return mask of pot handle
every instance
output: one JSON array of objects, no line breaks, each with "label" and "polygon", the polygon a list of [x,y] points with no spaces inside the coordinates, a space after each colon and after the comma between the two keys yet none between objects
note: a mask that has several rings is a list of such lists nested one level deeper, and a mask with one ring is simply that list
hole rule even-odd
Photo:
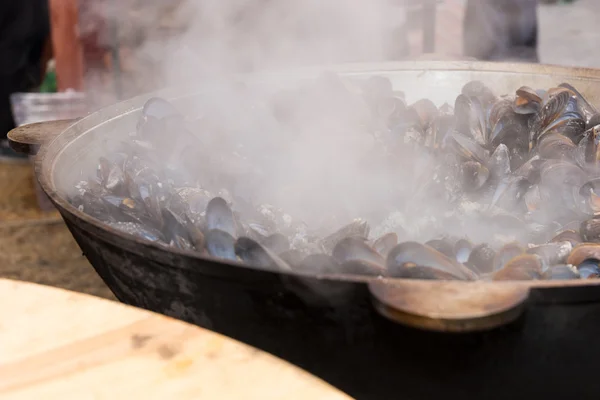
[{"label": "pot handle", "polygon": [[17,127],[11,130],[8,134],[8,139],[10,147],[15,151],[23,154],[36,155],[41,145],[49,142],[79,120],[77,119],[66,119],[62,120],[48,121],[28,124]]},{"label": "pot handle", "polygon": [[378,312],[392,321],[409,326],[427,330],[446,332],[470,332],[488,330],[513,322],[523,313],[529,294],[529,286],[522,282],[473,282],[400,280],[396,281],[370,283],[369,287],[374,305]]}]

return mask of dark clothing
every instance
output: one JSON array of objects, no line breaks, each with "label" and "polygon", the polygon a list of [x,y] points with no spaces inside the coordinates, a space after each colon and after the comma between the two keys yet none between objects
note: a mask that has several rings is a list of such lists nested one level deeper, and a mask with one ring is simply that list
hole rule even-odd
[{"label": "dark clothing", "polygon": [[0,0],[0,140],[4,139],[8,131],[14,127],[14,122],[11,111],[9,97],[12,93],[31,90],[41,83],[42,71],[45,66],[40,65],[45,44],[50,32],[49,11],[48,0]]},{"label": "dark clothing", "polygon": [[537,0],[468,0],[465,15],[463,30],[463,51],[465,55],[482,60],[497,61],[517,61],[538,62],[537,42],[538,36]]}]

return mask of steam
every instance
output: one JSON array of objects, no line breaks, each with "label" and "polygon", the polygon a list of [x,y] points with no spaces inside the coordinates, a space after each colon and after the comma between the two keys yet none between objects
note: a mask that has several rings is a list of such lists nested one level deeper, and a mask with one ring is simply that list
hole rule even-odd
[{"label": "steam", "polygon": [[[294,120],[287,132],[281,131],[269,103],[272,93],[253,85],[238,86],[238,73],[258,73],[304,66],[320,66],[324,73],[335,63],[384,61],[397,51],[394,32],[403,22],[403,10],[389,1],[295,0],[205,0],[182,2],[137,1],[123,2],[111,9],[112,20],[119,28],[119,41],[137,46],[131,58],[139,64],[130,66],[125,62],[122,80],[124,98],[171,85],[201,91],[205,85],[221,87],[209,96],[190,101],[184,108],[195,111],[185,114],[201,126],[204,147],[190,158],[202,159],[196,173],[209,175],[217,171],[239,172],[242,176],[229,189],[234,195],[258,205],[267,205],[282,209],[294,219],[322,232],[330,233],[357,218],[365,218],[371,223],[372,236],[395,231],[404,239],[427,240],[442,234],[469,237],[477,241],[492,241],[496,239],[477,218],[450,225],[441,226],[440,221],[450,211],[445,198],[420,198],[418,204],[406,204],[411,193],[418,190],[426,173],[439,161],[410,147],[398,146],[396,155],[381,157],[391,150],[382,145],[391,132],[371,126],[368,105],[360,100],[339,98],[335,88],[324,85],[318,96],[308,96],[297,107],[307,110],[305,119]],[[105,95],[114,89],[103,82],[91,80],[93,86],[86,89],[106,102]],[[187,25],[187,30],[174,34],[159,34],[178,25]],[[154,12],[127,12],[133,6]],[[442,93],[450,102],[459,93]],[[110,43],[110,34],[100,39]]]}]

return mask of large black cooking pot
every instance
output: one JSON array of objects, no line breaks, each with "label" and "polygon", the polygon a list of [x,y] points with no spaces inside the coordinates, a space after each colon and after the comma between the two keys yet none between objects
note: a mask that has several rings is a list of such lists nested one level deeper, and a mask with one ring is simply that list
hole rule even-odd
[{"label": "large black cooking pot", "polygon": [[[148,94],[110,107],[79,120],[37,124],[18,128],[9,135],[15,149],[37,153],[36,174],[43,189],[53,201],[83,251],[100,276],[122,302],[185,320],[238,339],[288,360],[317,375],[358,399],[404,399],[441,398],[450,394],[471,399],[600,399],[600,280],[511,283],[409,281],[332,276],[318,277],[271,272],[207,259],[193,253],[168,249],[124,235],[77,210],[64,199],[81,177],[91,173],[89,159],[95,159],[107,149],[107,143],[132,131]],[[519,86],[550,87],[565,81],[574,85],[593,102],[600,100],[600,71],[535,65],[517,65],[462,62],[413,62],[338,68],[340,72],[359,79],[374,74],[383,75],[407,93],[409,102],[425,96],[439,103],[453,99],[467,81],[482,80],[498,93],[509,93]],[[206,96],[209,89],[185,96],[175,89],[157,94],[184,108],[191,98]],[[313,70],[295,74],[272,75],[268,78],[279,85],[312,75]]]}]

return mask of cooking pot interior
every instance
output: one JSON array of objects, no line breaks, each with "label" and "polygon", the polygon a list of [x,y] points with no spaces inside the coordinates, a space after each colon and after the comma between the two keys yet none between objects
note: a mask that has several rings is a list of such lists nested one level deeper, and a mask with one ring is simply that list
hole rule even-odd
[{"label": "cooking pot interior", "polygon": [[[594,70],[519,64],[459,63],[387,63],[379,66],[343,67],[330,69],[350,78],[360,80],[375,75],[384,76],[390,79],[395,89],[404,91],[408,104],[422,98],[429,98],[439,106],[446,102],[452,104],[465,83],[475,80],[481,80],[498,95],[511,94],[519,87],[525,85],[535,88],[549,88],[564,82],[572,84],[593,104],[600,104],[600,74]],[[134,131],[143,105],[149,97],[158,96],[168,99],[186,115],[193,118],[198,116],[204,102],[210,103],[220,89],[218,83],[205,86],[182,95],[182,91],[176,88],[142,96],[108,107],[90,115],[71,127],[40,152],[37,167],[42,187],[58,196],[63,206],[70,208],[66,201],[66,197],[75,193],[77,183],[95,173],[97,161],[100,156],[114,152],[121,141],[126,141],[129,134]],[[318,71],[304,71],[299,73],[277,73],[245,79],[245,85],[251,85],[258,90],[274,90],[297,85],[304,79],[314,78]]]}]

